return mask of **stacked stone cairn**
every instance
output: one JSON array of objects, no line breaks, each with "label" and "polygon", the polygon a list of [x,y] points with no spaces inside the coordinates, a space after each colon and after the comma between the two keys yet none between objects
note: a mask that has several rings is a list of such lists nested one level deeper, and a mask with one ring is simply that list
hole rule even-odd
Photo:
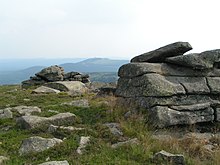
[{"label": "stacked stone cairn", "polygon": [[186,42],[176,42],[147,53],[134,57],[131,62],[120,67],[118,74],[120,78],[119,78],[115,96],[118,96],[118,102],[131,107],[132,106],[136,108],[146,109],[149,116],[149,121],[156,127],[161,128],[178,125],[189,125],[199,123],[216,122],[220,122],[220,49],[206,51],[201,53],[183,54],[192,49],[190,44]]},{"label": "stacked stone cairn", "polygon": [[26,89],[27,88],[34,86],[44,85],[45,84],[50,82],[63,81],[79,81],[83,83],[88,83],[90,82],[89,77],[90,76],[86,74],[82,74],[77,72],[73,72],[65,73],[63,68],[59,66],[55,65],[43,69],[38,73],[36,73],[34,77],[30,77],[30,79],[22,82],[22,88]]}]

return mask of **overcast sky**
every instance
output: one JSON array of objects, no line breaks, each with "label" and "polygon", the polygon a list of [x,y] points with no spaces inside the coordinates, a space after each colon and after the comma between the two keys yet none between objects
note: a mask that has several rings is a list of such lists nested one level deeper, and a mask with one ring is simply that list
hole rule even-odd
[{"label": "overcast sky", "polygon": [[219,19],[220,15],[220,1],[218,0],[158,0],[0,0],[0,58],[80,58],[103,57],[119,59],[129,59],[137,55],[176,41],[188,41],[194,48],[192,52],[199,52],[207,50],[220,48],[220,23]]}]

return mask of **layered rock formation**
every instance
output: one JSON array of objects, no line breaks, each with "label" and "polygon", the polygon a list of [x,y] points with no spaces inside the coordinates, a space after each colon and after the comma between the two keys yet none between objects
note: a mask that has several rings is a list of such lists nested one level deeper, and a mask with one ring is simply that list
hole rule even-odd
[{"label": "layered rock formation", "polygon": [[30,79],[22,82],[22,88],[26,89],[32,86],[36,86],[45,84],[50,82],[63,81],[79,81],[83,83],[87,83],[90,82],[89,77],[90,76],[86,74],[84,75],[82,74],[77,72],[73,72],[65,73],[63,68],[59,66],[55,65],[53,66],[52,66],[45,68],[38,73],[36,73],[34,77],[30,77]]},{"label": "layered rock formation", "polygon": [[220,116],[220,66],[220,49],[191,54],[183,55],[187,51],[192,49],[191,45],[186,42],[177,42],[133,58],[130,63],[122,66],[119,70],[118,74],[120,78],[118,82],[116,93],[121,103],[132,106],[148,110],[150,122],[154,125],[161,128],[174,125],[186,125],[204,122],[219,122]]}]

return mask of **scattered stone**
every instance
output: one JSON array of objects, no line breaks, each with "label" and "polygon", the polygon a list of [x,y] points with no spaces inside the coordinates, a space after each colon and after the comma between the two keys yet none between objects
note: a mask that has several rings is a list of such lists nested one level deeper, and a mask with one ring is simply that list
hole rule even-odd
[{"label": "scattered stone", "polygon": [[117,123],[105,123],[107,124],[103,124],[108,127],[111,133],[116,136],[123,136],[123,133],[120,129],[120,125]]},{"label": "scattered stone", "polygon": [[139,144],[139,142],[137,138],[133,138],[135,139],[131,139],[123,142],[119,142],[111,145],[111,147],[115,149],[116,148],[126,145],[135,144]]},{"label": "scattered stone", "polygon": [[86,130],[83,128],[79,128],[70,126],[64,127],[66,126],[60,126],[50,125],[48,128],[48,132],[52,133],[57,132],[58,129],[67,131],[71,132],[76,131]]},{"label": "scattered stone", "polygon": [[52,161],[39,164],[40,165],[69,165],[69,164],[66,160],[64,161]]},{"label": "scattered stone", "polygon": [[48,139],[36,136],[37,137],[31,137],[27,139],[23,140],[21,146],[19,150],[19,154],[22,155],[28,154],[36,152],[41,152],[55,146],[56,145],[57,145],[63,142],[62,140],[56,138]]},{"label": "scattered stone", "polygon": [[176,155],[167,152],[163,150],[155,154],[153,158],[153,162],[154,162],[158,165],[168,164],[171,165],[185,165],[185,160],[184,156],[179,154],[174,154]]},{"label": "scattered stone", "polygon": [[167,57],[171,57],[175,56],[182,55],[186,52],[192,49],[191,45],[187,42],[175,42],[177,43],[173,43],[160,48],[143,54],[135,57],[132,60],[131,58],[131,62],[163,62]]},{"label": "scattered stone", "polygon": [[86,137],[82,136],[80,140],[80,142],[79,146],[76,151],[77,153],[81,155],[82,153],[83,155],[83,150],[85,149],[87,145],[90,141],[90,137]]},{"label": "scattered stone", "polygon": [[0,165],[2,165],[8,160],[10,159],[4,156],[0,156]]},{"label": "scattered stone", "polygon": [[55,89],[44,86],[40,86],[42,87],[39,87],[36,89],[32,91],[32,93],[37,94],[44,94],[53,93],[57,94],[61,92],[60,91]]},{"label": "scattered stone", "polygon": [[6,108],[1,110],[0,111],[0,119],[8,119],[13,118],[13,115],[10,108]]},{"label": "scattered stone", "polygon": [[80,100],[76,100],[69,102],[62,103],[61,105],[66,105],[78,107],[88,108],[89,107],[89,103],[87,99],[82,99]]},{"label": "scattered stone", "polygon": [[29,129],[38,128],[44,126],[46,128],[48,128],[49,125],[52,124],[60,126],[61,125],[72,125],[76,120],[76,115],[71,113],[61,113],[56,115],[46,118],[48,117],[31,116],[24,116],[20,117],[16,120],[16,124],[21,128],[25,129]]},{"label": "scattered stone", "polygon": [[41,113],[41,109],[39,107],[35,106],[19,106],[15,107],[12,107],[11,110],[14,111],[18,112],[20,115],[31,115],[33,113]]}]

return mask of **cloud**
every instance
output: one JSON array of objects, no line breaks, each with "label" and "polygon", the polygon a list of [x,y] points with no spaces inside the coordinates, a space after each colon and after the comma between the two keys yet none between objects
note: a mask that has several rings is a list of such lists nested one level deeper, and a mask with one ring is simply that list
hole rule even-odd
[{"label": "cloud", "polygon": [[140,0],[6,0],[0,0],[0,57],[7,55],[7,57],[25,57],[29,56],[36,57],[92,57],[96,56],[103,57],[113,57],[130,58],[134,56],[159,47],[169,43],[181,40],[190,42],[194,48],[194,52],[217,48],[220,42],[219,35],[220,24],[217,19],[220,13],[218,0],[202,1],[197,2],[187,0],[183,1],[169,0],[156,0],[152,1]]}]

